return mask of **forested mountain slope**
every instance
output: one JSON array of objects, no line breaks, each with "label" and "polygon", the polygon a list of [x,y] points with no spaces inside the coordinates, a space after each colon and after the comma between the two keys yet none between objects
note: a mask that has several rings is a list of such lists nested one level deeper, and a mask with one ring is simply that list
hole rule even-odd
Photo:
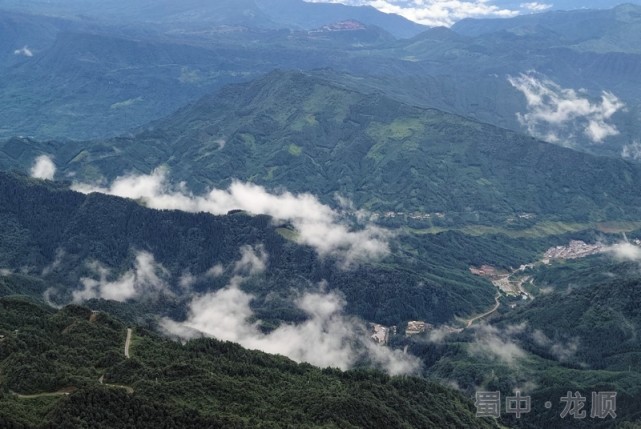
[{"label": "forested mountain slope", "polygon": [[[315,70],[363,91],[376,89],[408,104],[432,107],[590,152],[617,157],[638,158],[636,142],[641,136],[634,122],[641,108],[638,77],[641,66],[641,55],[638,51],[639,6],[627,5],[604,11],[553,12],[496,21],[464,21],[451,29],[435,28],[422,32],[423,27],[410,23],[408,39],[394,41],[390,33],[406,32],[402,18],[379,13],[372,8],[350,8],[342,5],[309,3],[293,0],[294,8],[275,8],[268,0],[259,5],[253,1],[210,4],[196,0],[163,9],[150,6],[149,2],[97,4],[78,2],[69,6],[72,10],[105,7],[98,20],[76,13],[55,13],[62,5],[48,2],[35,5],[30,16],[5,11],[0,26],[5,63],[1,65],[0,94],[0,137],[33,136],[39,139],[87,139],[120,135],[135,127],[166,115],[227,83],[252,80],[274,69]],[[543,90],[569,102],[593,106],[587,112],[571,108],[572,115],[531,120],[542,107],[556,111],[554,101],[531,106],[526,92]],[[596,111],[604,113],[604,123],[597,123],[606,136],[590,136],[585,126]],[[617,98],[614,111],[604,110],[603,95]],[[1,5],[25,11],[25,3],[5,0]],[[127,15],[127,19],[109,19],[110,12]],[[275,21],[265,17],[272,11],[279,16]],[[50,18],[48,14],[68,19]]]},{"label": "forested mountain slope", "polygon": [[[81,279],[98,275],[90,264],[95,261],[110,269],[114,278],[131,268],[139,251],[147,252],[168,271],[167,284],[177,297],[143,302],[138,312],[130,315],[142,319],[164,314],[180,315],[181,304],[191,296],[178,285],[186,272],[196,277],[205,275],[214,265],[233,266],[243,246],[263,246],[270,260],[264,277],[245,286],[258,297],[253,304],[259,315],[270,319],[299,320],[305,316],[290,303],[294,292],[315,288],[318,282],[326,281],[329,288],[345,294],[348,311],[369,320],[392,324],[405,320],[422,319],[434,322],[448,321],[459,315],[476,313],[492,305],[494,290],[490,283],[469,273],[469,266],[487,263],[503,266],[524,263],[550,244],[550,239],[524,241],[505,237],[471,237],[451,231],[421,238],[403,234],[391,241],[392,253],[380,261],[367,262],[347,270],[341,268],[340,261],[333,257],[319,257],[312,248],[284,238],[281,227],[266,216],[250,216],[242,213],[220,216],[148,209],[133,201],[97,194],[85,195],[70,191],[65,186],[2,173],[0,177],[0,218],[4,232],[0,244],[0,267],[20,275],[43,278],[47,281],[31,283],[32,295],[40,297],[50,287],[54,288],[53,300],[62,304],[70,302],[73,292],[82,289]],[[215,290],[223,287],[233,273],[227,272],[219,278],[209,278],[194,285],[197,290]],[[3,294],[20,292],[21,286],[12,287],[4,285]]]},{"label": "forested mountain slope", "polygon": [[520,213],[529,213],[540,218],[580,222],[639,218],[640,197],[636,188],[641,179],[641,167],[625,161],[593,156],[549,144],[506,130],[435,110],[413,107],[378,94],[368,94],[349,90],[329,81],[297,72],[275,72],[251,83],[231,86],[141,130],[136,136],[94,142],[42,143],[17,139],[8,140],[0,149],[0,164],[4,168],[27,167],[37,155],[45,153],[53,156],[62,176],[71,172],[77,181],[109,180],[132,171],[148,173],[160,165],[168,165],[172,181],[185,180],[193,190],[227,186],[232,178],[300,192],[311,192],[326,202],[332,202],[336,192],[353,200],[357,207],[381,213],[386,211],[444,213],[450,224],[501,222]]},{"label": "forested mountain slope", "polygon": [[0,370],[3,376],[0,382],[0,425],[4,428],[60,428],[64,427],[175,428],[339,427],[424,428],[441,427],[476,428],[497,427],[492,420],[476,420],[471,402],[455,391],[419,379],[390,377],[373,371],[342,372],[334,369],[318,369],[306,364],[297,364],[285,358],[246,350],[235,344],[207,339],[193,340],[184,345],[162,338],[146,330],[134,327],[129,359],[125,358],[124,351],[127,326],[105,313],[94,313],[85,307],[71,306],[58,311],[46,308],[19,297],[0,298]]}]

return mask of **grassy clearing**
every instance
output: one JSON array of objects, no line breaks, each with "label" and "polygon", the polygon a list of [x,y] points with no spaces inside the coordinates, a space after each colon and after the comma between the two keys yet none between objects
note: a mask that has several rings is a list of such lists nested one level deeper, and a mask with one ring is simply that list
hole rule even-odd
[{"label": "grassy clearing", "polygon": [[299,235],[297,231],[286,228],[277,228],[276,232],[284,238],[289,241],[295,242],[299,239]]},{"label": "grassy clearing", "polygon": [[302,148],[299,146],[294,144],[290,144],[288,148],[288,152],[293,156],[300,156],[302,153]]},{"label": "grassy clearing", "polygon": [[405,230],[413,234],[422,235],[436,234],[448,231],[458,231],[473,236],[477,236],[497,234],[502,234],[512,238],[537,238],[560,235],[567,233],[591,230],[596,230],[610,234],[630,232],[641,228],[641,221],[617,222],[595,223],[577,223],[565,222],[546,221],[535,224],[533,227],[517,230],[498,226],[476,225],[470,225],[458,227],[442,227],[436,226],[424,229],[410,228],[405,228]]}]

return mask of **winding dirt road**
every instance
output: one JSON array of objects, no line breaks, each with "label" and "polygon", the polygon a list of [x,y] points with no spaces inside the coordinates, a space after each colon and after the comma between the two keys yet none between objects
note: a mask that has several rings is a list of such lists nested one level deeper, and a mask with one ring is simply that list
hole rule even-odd
[{"label": "winding dirt road", "polygon": [[132,333],[132,329],[128,327],[127,331],[127,335],[124,348],[124,354],[127,359],[131,358],[130,357],[129,351],[131,340]]},{"label": "winding dirt road", "polygon": [[73,386],[68,388],[64,389],[54,392],[49,392],[34,394],[21,394],[10,391],[11,394],[19,398],[24,399],[34,399],[44,397],[64,396],[68,395],[72,393],[76,390]]},{"label": "winding dirt road", "polygon": [[[28,395],[11,392],[10,393],[19,398],[26,399],[33,399],[42,397],[61,396],[69,395],[78,389],[74,387],[69,387],[55,392],[49,392],[34,394],[28,394]],[[104,383],[104,373],[98,380],[99,384],[111,387],[123,389],[129,394],[134,394],[134,389],[128,386],[115,384]],[[129,351],[132,335],[132,329],[128,327],[124,348],[124,355],[128,360],[130,357]]]}]

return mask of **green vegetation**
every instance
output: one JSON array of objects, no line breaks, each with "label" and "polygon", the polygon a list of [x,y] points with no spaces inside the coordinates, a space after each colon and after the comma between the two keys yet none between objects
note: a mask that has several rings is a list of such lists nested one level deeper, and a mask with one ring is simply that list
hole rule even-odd
[{"label": "green vegetation", "polygon": [[435,226],[428,228],[406,228],[408,232],[419,235],[430,234],[437,234],[446,231],[458,231],[467,235],[476,236],[501,234],[511,238],[538,238],[590,231],[600,231],[604,233],[611,234],[636,231],[641,226],[641,222],[636,221],[605,223],[598,222],[592,223],[572,223],[564,222],[544,221],[527,227],[515,228],[508,225],[499,226],[477,225],[468,225],[460,227],[452,226],[453,227]]},{"label": "green vegetation", "polygon": [[[28,167],[37,154],[48,153],[54,156],[61,175],[74,173],[76,180],[94,180],[98,175],[110,180],[129,171],[149,172],[161,165],[168,165],[173,181],[185,180],[195,192],[228,185],[232,178],[255,182],[272,188],[283,187],[292,192],[311,192],[327,203],[333,203],[336,193],[349,198],[360,208],[365,208],[382,215],[390,211],[416,215],[404,225],[419,229],[434,227],[460,228],[471,224],[466,233],[479,234],[509,230],[511,235],[536,237],[585,229],[585,225],[609,221],[638,222],[641,217],[641,199],[635,185],[641,181],[641,166],[620,160],[597,157],[542,142],[508,131],[435,110],[409,106],[380,95],[355,92],[328,81],[300,73],[274,72],[264,78],[247,84],[227,87],[214,96],[208,96],[132,137],[90,142],[44,143],[15,139],[7,141],[0,152],[0,165]],[[307,120],[312,113],[316,121],[307,128],[296,125]],[[222,149],[211,141],[222,138],[226,143]],[[383,221],[394,224],[395,220],[382,216]]]},{"label": "green vegetation", "polygon": [[294,144],[292,144],[288,147],[288,151],[291,155],[296,156],[300,156],[302,152],[302,148],[301,147]]},{"label": "green vegetation", "polygon": [[[574,238],[592,242],[605,236],[603,232],[587,230],[566,235],[524,239],[490,234],[474,236],[451,230],[429,235],[399,235],[391,257],[347,272],[336,268],[335,261],[318,259],[314,252],[296,243],[294,232],[286,225],[274,226],[269,218],[238,213],[222,216],[145,209],[135,202],[102,195],[82,195],[67,190],[64,184],[39,181],[12,174],[0,174],[0,217],[5,233],[0,241],[1,267],[26,266],[22,273],[4,273],[0,278],[0,295],[29,294],[41,300],[43,292],[53,285],[66,298],[87,272],[86,261],[100,260],[118,272],[131,267],[132,249],[147,249],[171,272],[173,291],[181,292],[175,283],[186,269],[197,275],[209,269],[214,263],[233,264],[240,245],[262,243],[271,257],[266,275],[245,287],[257,296],[254,311],[268,329],[284,321],[299,321],[305,316],[291,306],[291,292],[323,280],[346,295],[349,312],[369,320],[402,326],[404,321],[417,319],[439,324],[487,311],[493,303],[495,288],[482,278],[470,275],[469,267],[489,264],[505,269],[538,259],[543,250]],[[500,331],[527,321],[527,330],[509,338],[525,351],[517,366],[474,352],[475,329],[448,337],[444,343],[429,343],[419,336],[409,344],[409,351],[425,362],[425,377],[446,382],[454,381],[471,397],[478,385],[508,393],[530,381],[541,387],[529,391],[539,402],[564,394],[568,387],[586,390],[599,388],[620,390],[622,417],[629,420],[636,410],[641,380],[637,359],[641,354],[633,334],[637,327],[634,265],[603,265],[604,260],[595,257],[556,265],[528,273],[534,276],[538,297],[530,304],[520,302],[514,311],[508,305],[518,300],[504,298],[492,322]],[[200,340],[183,347],[152,335],[157,315],[183,318],[187,296],[121,303],[91,300],[88,305],[144,327],[136,328],[131,360],[123,359],[125,326],[100,334],[84,334],[83,344],[92,344],[96,354],[84,354],[65,342],[74,352],[33,357],[14,348],[9,360],[12,370],[1,370],[8,389],[21,394],[49,394],[74,387],[73,394],[24,398],[6,395],[3,400],[12,417],[34,426],[56,414],[71,419],[77,406],[92,410],[97,400],[143,410],[150,406],[168,419],[195,419],[194,427],[210,422],[256,425],[246,413],[248,403],[269,392],[259,390],[242,401],[222,407],[224,400],[215,395],[232,395],[226,383],[236,386],[237,370],[223,379],[196,350],[218,346],[215,340]],[[78,307],[68,307],[61,312],[39,309],[49,315],[15,323],[49,325],[42,320],[61,321],[56,327],[62,337],[92,325],[90,313]],[[337,404],[350,404],[352,393],[368,399],[369,395],[349,389],[331,393]],[[555,421],[555,416],[540,409],[529,421],[533,428]],[[195,290],[205,291],[221,287],[229,280],[224,277],[212,283],[195,284]],[[566,343],[571,359],[560,361],[551,346]],[[532,334],[538,328],[552,341],[545,347],[535,344]],[[584,278],[585,287],[567,294],[567,284]],[[267,381],[278,386],[277,378],[260,373],[250,383]],[[62,249],[65,253],[54,270],[42,274]],[[619,274],[629,280],[618,285],[603,272]],[[607,228],[632,228],[634,224],[608,224]],[[553,295],[540,295],[546,286],[558,290]],[[175,362],[196,361],[194,370]],[[310,399],[322,405],[325,391]],[[73,324],[68,318],[70,312],[84,321]],[[363,415],[380,415],[356,405]],[[7,324],[3,332],[9,338],[13,325]],[[132,398],[118,385],[135,390]],[[196,390],[185,390],[182,379]],[[592,326],[601,326],[590,339]],[[46,338],[57,341],[58,335],[46,334]],[[588,287],[604,281],[601,289]],[[36,366],[49,375],[31,371]],[[96,381],[105,374],[104,386]],[[607,297],[608,289],[615,288],[615,293]],[[119,416],[118,410],[111,410],[109,415]],[[180,357],[189,350],[189,360]],[[369,426],[368,421],[351,424]],[[31,402],[41,408],[30,410]],[[193,408],[203,415],[192,415]],[[304,396],[299,389],[294,397]]]},{"label": "green vegetation", "polygon": [[[576,341],[576,352],[568,361],[577,365],[586,364],[589,368],[623,371],[628,370],[641,373],[641,342],[637,335],[637,330],[641,328],[641,315],[638,309],[641,298],[641,284],[638,277],[638,266],[633,263],[616,263],[601,257],[594,257],[584,261],[559,264],[551,269],[535,274],[534,281],[539,288],[546,288],[544,293],[537,297],[532,303],[506,315],[498,322],[503,323],[519,323],[526,320],[532,330],[539,330],[552,340]],[[546,353],[535,345],[532,348],[541,354]]]},{"label": "green vegetation", "polygon": [[[96,260],[111,269],[113,278],[132,268],[135,251],[146,250],[169,272],[169,285],[177,296],[126,304],[127,312],[120,303],[95,303],[129,321],[151,325],[156,314],[181,317],[181,310],[189,299],[178,284],[185,271],[200,277],[216,264],[231,266],[238,259],[240,246],[262,244],[270,257],[268,271],[260,279],[245,286],[256,298],[253,305],[258,317],[272,321],[276,310],[280,320],[301,320],[302,314],[291,304],[296,291],[307,290],[325,279],[331,291],[338,290],[347,298],[347,311],[369,321],[396,325],[408,320],[425,320],[431,323],[440,323],[483,312],[493,304],[495,291],[488,281],[470,273],[468,267],[489,264],[505,268],[529,262],[550,246],[566,242],[570,238],[563,236],[525,241],[494,235],[475,237],[452,231],[428,236],[400,235],[392,241],[393,254],[376,263],[365,263],[350,270],[340,269],[339,262],[330,257],[320,258],[311,248],[297,244],[294,232],[285,226],[273,226],[270,218],[239,213],[223,216],[146,209],[133,201],[98,194],[84,195],[67,190],[65,185],[45,182],[10,174],[0,174],[0,224],[4,232],[0,241],[0,268],[24,267],[22,272],[0,277],[0,294],[27,294],[40,298],[49,287],[56,291],[48,297],[61,304],[70,303],[72,291],[81,289],[80,278],[97,276],[87,264]],[[221,278],[200,281],[193,285],[196,291],[217,290],[230,280],[231,272],[226,272]]]},{"label": "green vegetation", "polygon": [[[239,213],[223,216],[152,210],[128,200],[96,194],[84,195],[69,191],[64,185],[30,179],[10,174],[0,174],[0,223],[4,232],[0,242],[0,267],[12,271],[0,278],[0,295],[29,294],[40,299],[48,288],[48,297],[61,304],[70,303],[72,292],[81,288],[80,278],[97,276],[87,264],[96,260],[111,270],[114,279],[132,267],[136,251],[148,251],[168,272],[168,285],[177,296],[124,304],[100,302],[92,303],[128,321],[153,326],[156,314],[184,318],[182,310],[190,298],[178,284],[185,272],[202,278],[193,285],[196,291],[216,290],[227,284],[232,273],[228,271],[218,278],[205,280],[201,277],[214,265],[231,266],[238,259],[241,246],[262,244],[270,257],[268,270],[260,279],[245,286],[246,290],[257,297],[252,304],[258,318],[278,323],[275,319],[297,321],[304,315],[292,305],[294,295],[325,280],[331,290],[341,291],[347,302],[347,311],[369,321],[393,325],[410,320],[422,320],[438,324],[482,313],[494,304],[495,289],[488,280],[470,274],[469,267],[487,264],[506,269],[536,260],[550,246],[567,243],[571,239],[596,240],[604,234],[589,230],[563,235],[523,238],[489,233],[477,236],[447,230],[436,234],[400,234],[391,241],[392,254],[378,262],[364,263],[350,270],[341,270],[339,262],[330,257],[320,258],[312,249],[297,242],[297,233],[286,225],[273,225],[270,218]],[[13,267],[24,267],[19,274]]]},{"label": "green vegetation", "polygon": [[[627,105],[610,119],[621,133],[595,145],[580,130],[559,143],[573,143],[582,150],[619,158],[623,147],[641,137],[635,123],[641,104],[641,93],[638,85],[640,16],[638,5],[623,5],[611,10],[579,10],[560,15],[556,12],[504,20],[465,20],[450,28],[425,28],[394,15],[382,14],[373,9],[355,8],[290,0],[283,6],[282,0],[241,1],[174,5],[167,11],[154,11],[153,26],[145,15],[149,10],[147,0],[138,0],[134,5],[115,2],[89,9],[78,1],[73,6],[47,3],[30,4],[15,0],[4,0],[0,30],[0,51],[8,58],[0,67],[0,103],[3,107],[0,137],[33,136],[39,139],[89,139],[121,135],[160,118],[226,84],[257,78],[275,69],[306,70],[366,93],[379,92],[409,104],[436,108],[516,131],[526,131],[515,114],[527,112],[526,99],[506,79],[534,69],[565,88],[586,88],[589,100],[597,102],[603,90],[614,94]],[[356,31],[326,31],[318,28],[346,19],[355,19],[366,25]],[[316,118],[292,118],[292,127],[314,133]],[[34,57],[11,54],[28,39],[36,48]],[[327,97],[321,112],[333,103],[339,111],[342,107]],[[189,21],[177,11],[189,9]],[[391,34],[410,38],[396,41]],[[71,21],[51,16],[76,17]]]},{"label": "green vegetation", "polygon": [[[602,422],[605,427],[618,427],[626,421],[636,422],[641,412],[641,343],[637,334],[641,328],[639,267],[637,263],[622,263],[605,256],[594,256],[583,259],[555,262],[549,266],[539,266],[524,273],[533,277],[535,299],[531,301],[503,298],[498,312],[491,317],[490,326],[467,329],[460,333],[447,335],[443,340],[429,341],[421,336],[413,338],[408,350],[424,360],[426,377],[454,383],[471,396],[479,387],[485,390],[500,390],[505,397],[518,388],[533,397],[533,411],[519,421],[506,419],[506,424],[527,428],[552,427],[593,427],[598,422],[589,418],[585,420],[561,419],[558,400],[569,391],[580,391],[589,398],[591,391],[617,391],[617,420]],[[547,410],[542,405],[547,401],[553,402],[553,409]],[[638,231],[630,236],[638,237]]]},{"label": "green vegetation", "polygon": [[[193,340],[184,345],[160,337],[144,329],[134,328],[137,334],[135,351],[130,359],[124,359],[123,349],[126,326],[105,313],[94,315],[87,308],[72,306],[56,312],[19,297],[0,298],[0,332],[3,336],[0,357],[0,427],[7,428],[115,427],[122,428],[192,428],[215,427],[252,428],[309,427],[338,428],[375,427],[416,428],[420,427],[485,428],[495,427],[492,421],[476,420],[472,403],[456,391],[415,378],[393,377],[366,370],[343,372],[331,368],[319,369],[306,364],[297,364],[285,358],[243,349],[237,345],[209,339]],[[19,397],[14,393],[41,393],[54,392],[64,388],[71,394],[57,396]],[[133,393],[98,382],[104,374],[104,382],[132,387]]]},{"label": "green vegetation", "polygon": [[[401,328],[410,320],[424,320],[442,331],[491,309],[497,291],[487,278],[472,275],[469,268],[486,264],[506,271],[537,259],[546,248],[576,239],[608,241],[623,231],[636,238],[641,224],[641,165],[621,160],[623,146],[634,159],[639,148],[641,8],[627,4],[611,10],[528,15],[511,20],[471,20],[418,34],[416,25],[366,8],[351,9],[283,0],[221,0],[191,9],[190,20],[183,21],[183,2],[154,9],[148,1],[103,3],[91,6],[101,19],[88,18],[77,1],[72,12],[60,10],[64,2],[41,2],[26,14],[1,11],[0,26],[0,139],[0,170],[28,171],[37,155],[53,156],[59,177],[92,183],[167,165],[173,182],[185,181],[194,194],[228,186],[235,179],[293,192],[309,192],[331,206],[339,194],[377,217],[379,224],[394,230],[390,256],[345,271],[334,257],[321,257],[302,243],[291,225],[237,211],[224,216],[150,210],[135,201],[70,192],[67,183],[49,183],[0,172],[0,428],[56,428],[360,427],[490,427],[496,422],[474,419],[470,399],[477,389],[500,390],[504,397],[518,388],[534,397],[533,412],[519,421],[506,417],[499,423],[523,428],[590,427],[595,421],[559,420],[559,410],[542,407],[571,391],[618,391],[618,422],[596,422],[633,428],[641,416],[641,288],[638,263],[619,263],[601,256],[537,266],[524,272],[533,301],[501,295],[498,310],[470,327],[447,335],[392,336],[391,343],[423,359],[425,378],[457,386],[464,394],[414,378],[389,377],[367,369],[346,372],[316,368],[206,338],[180,344],[155,334],[159,316],[183,321],[193,294],[218,290],[230,282],[241,246],[263,246],[269,257],[267,270],[241,286],[254,297],[251,308],[265,333],[285,322],[300,322],[307,316],[293,304],[296,297],[321,285],[345,297],[347,314]],[[596,104],[604,91],[616,95],[627,107],[606,118],[619,133],[594,146],[580,127],[558,141],[588,153],[548,144],[516,133],[525,129],[516,114],[528,111],[523,94],[506,79],[534,69],[545,84]],[[129,270],[140,251],[149,252],[165,270],[169,295],[122,302],[94,299],[85,303],[95,311],[72,305],[56,311],[35,302],[69,303],[84,279],[99,276],[93,262],[104,264],[112,281]],[[349,31],[301,31],[337,21],[349,9],[368,24]],[[122,353],[127,326],[135,328],[130,360]],[[2,5],[23,11],[25,1],[7,0]],[[154,26],[138,21],[152,10]],[[205,275],[216,263],[223,275]],[[19,50],[26,36],[33,51]],[[416,36],[397,41],[388,33]]]},{"label": "green vegetation", "polygon": [[[149,210],[131,201],[98,195],[85,196],[28,179],[2,175],[0,182],[0,197],[5,231],[0,260],[1,267],[29,267],[30,276],[39,276],[61,253],[65,256],[47,278],[60,292],[58,300],[69,303],[71,291],[79,288],[81,276],[92,276],[85,263],[97,260],[119,273],[132,267],[133,250],[147,249],[172,274],[175,291],[181,293],[177,281],[185,271],[200,276],[217,263],[229,266],[236,260],[241,246],[262,243],[269,255],[280,255],[270,259],[270,269],[261,284],[249,285],[250,291],[259,295],[255,305],[260,313],[269,314],[272,306],[279,308],[283,302],[290,302],[291,291],[309,287],[324,279],[347,296],[351,311],[368,319],[391,322],[421,315],[429,319],[440,320],[452,317],[455,303],[472,287],[481,289],[470,301],[469,313],[485,306],[484,294],[491,295],[491,287],[468,274],[469,285],[460,276],[445,280],[448,270],[442,267],[440,276],[431,275],[427,278],[417,270],[401,269],[402,259],[391,260],[389,265],[364,266],[350,272],[339,269],[335,260],[318,258],[313,250],[282,238],[266,216],[251,217],[241,214],[217,217],[211,215]],[[151,306],[159,312],[169,311],[177,305],[162,301],[155,303],[143,303],[139,313],[149,313]],[[215,289],[226,285],[228,275],[215,281],[196,284],[197,290]],[[37,297],[43,293],[46,285],[34,279],[28,281],[30,291]],[[11,286],[18,281],[14,275],[6,280],[8,293],[20,292],[21,286]],[[417,301],[412,309],[405,308],[403,296],[410,296]],[[444,292],[436,281],[439,277],[452,286]],[[432,304],[435,295],[439,297],[439,306]],[[295,312],[290,316],[296,321],[301,315]],[[458,264],[462,273],[468,268]],[[457,311],[467,311],[457,304]],[[378,295],[373,299],[375,289]]]}]

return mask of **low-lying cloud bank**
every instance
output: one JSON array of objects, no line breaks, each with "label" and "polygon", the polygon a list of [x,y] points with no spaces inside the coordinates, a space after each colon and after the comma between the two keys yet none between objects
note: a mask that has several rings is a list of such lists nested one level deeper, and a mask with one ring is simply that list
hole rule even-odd
[{"label": "low-lying cloud bank", "polygon": [[[263,273],[268,269],[269,256],[261,244],[253,246],[245,245],[239,248],[239,258],[226,266],[217,264],[197,278],[187,273],[175,279],[150,253],[142,251],[136,252],[133,267],[122,274],[116,273],[95,260],[86,265],[93,274],[80,279],[80,288],[72,292],[72,302],[78,304],[93,299],[102,299],[123,302],[137,300],[152,300],[164,296],[175,296],[170,285],[175,282],[183,296],[189,297],[186,320],[180,321],[164,318],[160,320],[160,329],[168,335],[182,339],[209,337],[235,342],[247,348],[286,356],[298,362],[305,362],[322,367],[335,367],[346,370],[360,363],[371,364],[393,375],[416,373],[420,366],[420,360],[414,356],[376,344],[371,339],[365,322],[344,312],[346,302],[339,294],[332,292],[326,293],[321,291],[301,293],[293,300],[293,304],[307,315],[307,321],[295,324],[284,324],[269,333],[263,332],[250,305],[255,297],[241,289],[242,283]],[[194,293],[191,285],[197,281],[202,282],[226,275],[230,278],[226,287],[212,292]],[[60,292],[50,288],[42,295],[46,302],[57,308],[62,307],[51,299]],[[64,257],[63,251],[55,259]]]},{"label": "low-lying cloud bank", "polygon": [[53,180],[56,171],[56,167],[51,157],[45,155],[41,155],[36,158],[30,170],[30,174],[33,178],[49,180]]},{"label": "low-lying cloud bank", "polygon": [[14,50],[14,55],[28,57],[33,57],[33,53],[31,49],[28,48],[28,46],[24,46],[23,48]]},{"label": "low-lying cloud bank", "polygon": [[161,323],[161,327],[166,333],[185,339],[189,339],[207,336],[238,343],[247,348],[286,356],[298,362],[306,362],[321,367],[337,367],[345,370],[350,368],[360,360],[370,361],[393,375],[415,372],[419,366],[418,358],[376,344],[368,337],[364,323],[343,313],[345,302],[337,294],[306,293],[296,300],[297,307],[305,312],[309,318],[300,324],[285,324],[268,333],[262,333],[259,322],[251,322],[254,314],[250,306],[253,296],[244,292],[240,288],[241,278],[234,277],[228,286],[221,290],[196,297],[192,300],[187,320],[178,322],[165,318]]},{"label": "low-lying cloud bank", "polygon": [[584,92],[562,87],[550,80],[533,72],[520,74],[516,77],[508,76],[508,82],[525,96],[528,108],[528,113],[517,113],[518,120],[526,128],[531,135],[551,142],[557,142],[569,145],[573,143],[578,134],[583,134],[594,143],[602,143],[606,138],[620,134],[618,128],[610,122],[614,114],[625,108],[625,104],[611,92],[605,91],[601,92],[601,101],[591,101]]},{"label": "low-lying cloud bank", "polygon": [[525,331],[525,324],[510,326],[504,329],[500,329],[495,326],[484,324],[475,327],[475,337],[468,350],[470,354],[498,360],[507,365],[512,366],[516,365],[518,361],[526,357],[526,353],[516,341],[512,337]]},{"label": "low-lying cloud bank", "polygon": [[521,344],[525,342],[532,342],[560,362],[572,361],[575,357],[580,345],[579,338],[570,338],[551,340],[542,330],[529,328],[526,322],[510,325],[501,328],[486,324],[480,324],[474,328],[474,338],[468,350],[471,355],[487,358],[498,361],[511,367],[516,367],[528,356]]},{"label": "low-lying cloud bank", "polygon": [[553,341],[542,331],[537,329],[532,332],[532,338],[535,344],[541,347],[548,348],[549,352],[561,362],[567,362],[574,358],[579,347],[579,342],[578,338],[573,338],[566,341]]},{"label": "low-lying cloud bank", "polygon": [[206,212],[217,215],[225,214],[234,209],[243,210],[253,214],[263,214],[271,216],[277,220],[289,222],[297,229],[299,242],[312,247],[322,256],[329,255],[337,257],[346,266],[361,261],[379,259],[389,253],[388,240],[391,232],[370,223],[359,229],[352,228],[339,212],[319,202],[315,196],[307,193],[295,195],[289,192],[273,193],[258,185],[234,181],[227,190],[213,189],[204,195],[195,195],[190,192],[184,182],[174,186],[168,181],[166,169],[160,168],[148,175],[128,175],[117,178],[109,187],[84,184],[75,184],[72,189],[85,193],[97,192],[122,197],[140,200],[148,207],[156,209],[172,209],[190,212]]},{"label": "low-lying cloud bank", "polygon": [[606,247],[604,251],[608,253],[618,261],[626,261],[641,262],[641,247],[626,241]]},{"label": "low-lying cloud bank", "polygon": [[220,290],[195,296],[190,302],[187,320],[178,322],[165,317],[161,322],[161,328],[168,334],[184,339],[189,339],[207,336],[238,343],[244,347],[286,356],[298,362],[305,362],[322,367],[328,366],[349,369],[361,360],[368,361],[392,374],[403,374],[415,372],[419,366],[419,360],[412,356],[373,343],[367,334],[366,326],[363,322],[344,313],[345,301],[336,293],[304,293],[295,300],[295,305],[307,314],[308,320],[298,324],[284,324],[269,333],[264,333],[260,328],[260,322],[256,321],[250,305],[254,297],[240,289],[247,276],[260,274],[265,268],[266,256],[262,250],[245,247],[241,251],[241,258],[233,267],[233,276],[227,286]]},{"label": "low-lying cloud bank", "polygon": [[625,145],[624,145],[621,152],[621,156],[626,159],[633,160],[637,161],[641,159],[641,141],[634,141],[630,143]]},{"label": "low-lying cloud bank", "polygon": [[73,291],[72,298],[74,303],[80,303],[92,299],[102,299],[123,302],[133,299],[141,299],[156,298],[162,295],[173,295],[166,280],[169,276],[169,272],[160,264],[156,262],[152,253],[142,252],[137,252],[133,269],[126,272],[114,280],[109,280],[112,271],[96,261],[87,264],[96,277],[83,277],[80,281],[84,289]]}]

